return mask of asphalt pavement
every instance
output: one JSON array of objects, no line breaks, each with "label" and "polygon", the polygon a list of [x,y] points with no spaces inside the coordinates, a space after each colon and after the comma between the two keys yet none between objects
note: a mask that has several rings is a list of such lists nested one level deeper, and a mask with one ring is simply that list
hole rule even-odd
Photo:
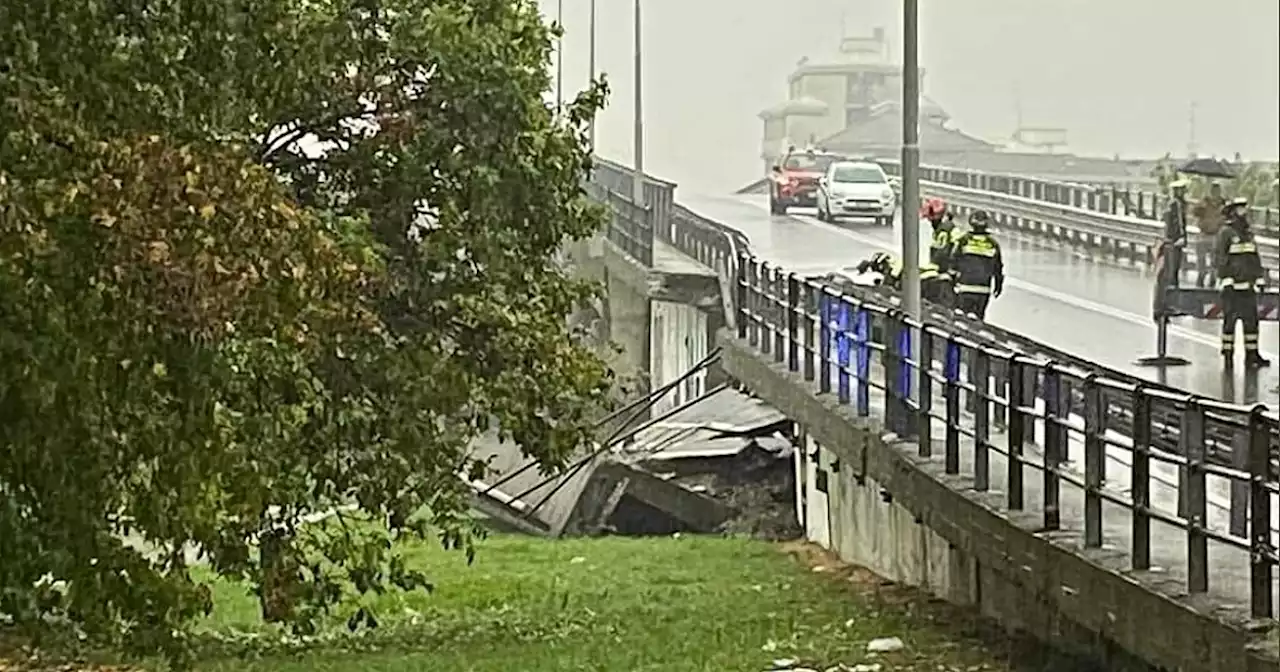
[{"label": "asphalt pavement", "polygon": [[[1234,375],[1224,375],[1218,350],[1220,322],[1181,318],[1169,333],[1169,352],[1190,359],[1192,365],[1164,369],[1134,366],[1135,359],[1155,353],[1155,330],[1149,313],[1153,281],[1147,269],[1092,259],[1079,251],[1048,246],[1034,239],[999,236],[1005,249],[1007,282],[1004,294],[993,302],[988,318],[991,323],[1122,372],[1226,401],[1277,403],[1274,390],[1280,379],[1280,331],[1276,323],[1264,323],[1261,335],[1262,351],[1275,365],[1256,374],[1246,374],[1244,366],[1236,366]],[[899,251],[892,228],[873,225],[870,220],[847,220],[834,224],[817,221],[812,210],[798,209],[787,216],[772,216],[768,211],[766,195],[708,196],[681,193],[677,200],[691,211],[742,231],[751,241],[753,255],[804,275],[851,269],[863,258],[877,250]]]}]

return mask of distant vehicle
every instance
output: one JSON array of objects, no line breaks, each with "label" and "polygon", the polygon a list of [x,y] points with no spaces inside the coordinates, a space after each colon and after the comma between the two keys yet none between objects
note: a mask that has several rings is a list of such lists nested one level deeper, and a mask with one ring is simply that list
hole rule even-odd
[{"label": "distant vehicle", "polygon": [[844,159],[839,155],[815,149],[801,151],[791,148],[778,164],[773,167],[770,191],[770,212],[775,215],[784,215],[789,207],[814,207],[817,202],[818,181],[831,165]]},{"label": "distant vehicle", "polygon": [[831,165],[820,179],[817,199],[818,219],[824,221],[833,221],[840,217],[874,218],[876,225],[892,226],[896,207],[897,197],[887,175],[878,164],[868,161],[841,161]]}]

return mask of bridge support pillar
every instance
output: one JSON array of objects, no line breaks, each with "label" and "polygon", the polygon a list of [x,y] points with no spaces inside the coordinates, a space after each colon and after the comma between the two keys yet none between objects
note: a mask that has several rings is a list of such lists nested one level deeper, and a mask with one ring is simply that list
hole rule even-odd
[{"label": "bridge support pillar", "polygon": [[[678,378],[706,356],[714,346],[714,334],[726,325],[720,282],[717,273],[660,241],[653,242],[653,267],[648,267],[602,236],[571,246],[568,252],[578,276],[602,283],[604,294],[593,315],[578,322],[594,320],[597,326],[591,330],[601,353],[605,353],[625,388],[626,398],[637,398]],[[725,381],[717,366],[687,379],[685,383],[652,406],[652,416],[700,396],[706,390]]]}]

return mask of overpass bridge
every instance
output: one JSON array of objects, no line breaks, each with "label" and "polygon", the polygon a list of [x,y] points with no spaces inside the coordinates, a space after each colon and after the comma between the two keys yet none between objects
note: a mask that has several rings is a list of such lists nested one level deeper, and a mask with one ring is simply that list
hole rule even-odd
[{"label": "overpass bridge", "polygon": [[[1151,349],[1150,280],[1140,268],[1156,238],[1154,222],[1046,199],[936,181],[926,170],[924,189],[959,205],[993,210],[1010,244],[1009,280],[986,325],[935,312],[921,324],[912,324],[883,296],[834,289],[812,278],[852,266],[869,251],[897,247],[885,229],[834,226],[803,215],[772,217],[760,196],[675,195],[675,184],[649,179],[643,204],[630,203],[631,178],[627,168],[601,159],[592,177],[596,193],[615,207],[609,244],[641,264],[653,264],[654,249],[681,252],[721,279],[719,334],[724,373],[795,420],[808,445],[800,474],[810,536],[893,579],[916,583],[949,599],[974,604],[1010,626],[1065,639],[1098,655],[1113,646],[1167,669],[1274,670],[1279,662],[1276,640],[1277,453],[1280,449],[1280,417],[1258,401],[1274,397],[1275,371],[1237,379],[1218,372],[1216,324],[1194,323],[1173,328],[1171,350],[1209,364],[1168,372],[1132,368],[1130,359]],[[903,339],[920,339],[921,361],[911,361]],[[1276,355],[1275,324],[1263,334],[1264,350]],[[1273,267],[1275,241],[1264,241]]]}]

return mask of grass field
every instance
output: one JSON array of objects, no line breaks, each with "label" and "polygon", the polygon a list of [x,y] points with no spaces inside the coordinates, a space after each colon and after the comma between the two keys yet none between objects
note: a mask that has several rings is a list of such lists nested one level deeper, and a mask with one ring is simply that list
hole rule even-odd
[{"label": "grass field", "polygon": [[[200,669],[209,672],[413,672],[432,670],[486,672],[653,671],[753,671],[770,669],[774,660],[791,659],[817,670],[839,667],[917,672],[1012,670],[1003,658],[944,622],[951,611],[880,582],[863,571],[845,568],[810,547],[713,537],[584,539],[553,541],[498,535],[483,542],[475,564],[468,567],[461,555],[424,547],[414,549],[415,564],[429,571],[438,588],[431,594],[384,597],[378,606],[383,621],[378,635],[359,639],[339,635],[342,621],[332,623],[332,634],[302,653],[277,653],[251,645],[260,658],[206,656]],[[255,600],[239,587],[225,584],[216,589],[217,613],[204,627],[252,641],[262,629]],[[877,637],[899,637],[907,645],[899,652],[874,655],[866,653],[867,642]]]}]

